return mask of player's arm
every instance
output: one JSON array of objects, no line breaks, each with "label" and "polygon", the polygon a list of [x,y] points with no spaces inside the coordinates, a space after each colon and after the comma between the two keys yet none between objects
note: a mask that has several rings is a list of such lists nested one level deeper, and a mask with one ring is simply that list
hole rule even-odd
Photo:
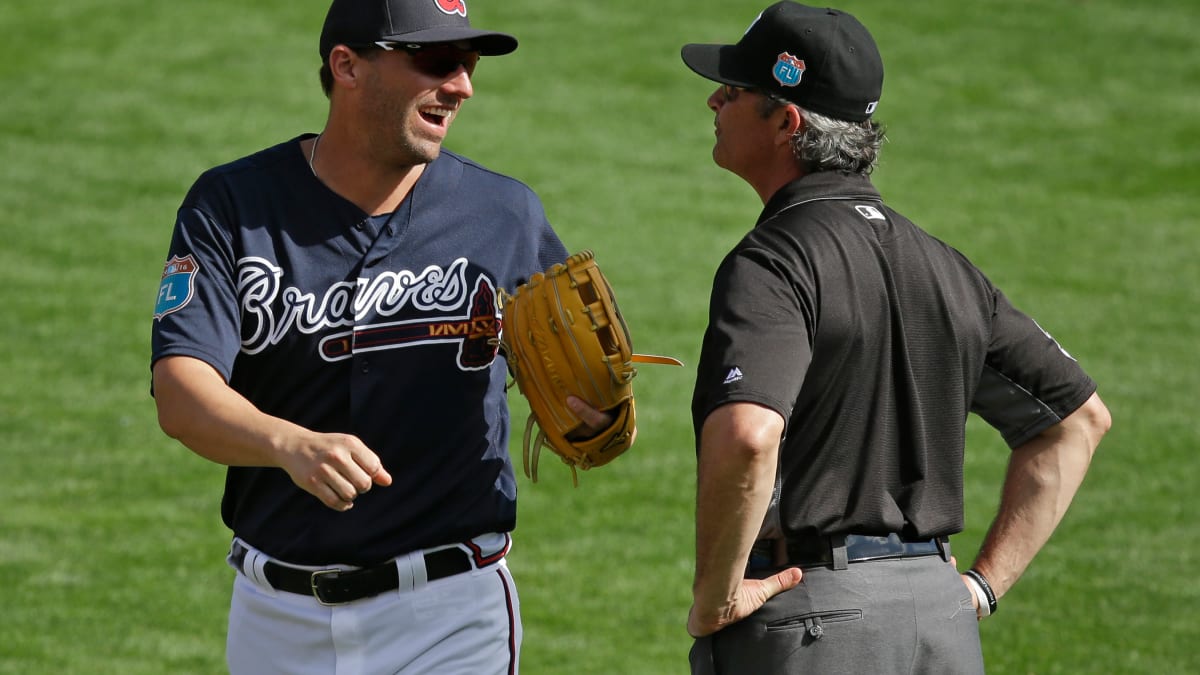
[{"label": "player's arm", "polygon": [[1037,553],[1047,541],[1061,520],[1083,480],[1099,442],[1111,425],[1110,413],[1097,394],[1093,394],[1079,409],[1029,441],[1013,449],[1003,487],[999,510],[989,529],[973,568],[984,577],[998,598],[1013,586]]},{"label": "player's arm", "polygon": [[352,506],[354,498],[375,485],[390,485],[391,478],[376,455],[357,438],[351,435],[317,433],[283,419],[265,414],[229,386],[213,367],[201,360],[183,356],[170,356],[158,360],[153,367],[154,392],[160,426],[167,435],[178,440],[198,455],[217,463],[229,466],[262,466],[283,468],[297,485],[333,509],[344,511]]},{"label": "player's arm", "polygon": [[769,506],[775,482],[780,441],[784,428],[784,420],[776,411],[751,403],[730,403],[717,408],[706,418],[701,431],[697,479],[696,540],[696,565],[693,589],[694,602],[688,620],[688,632],[695,637],[707,635],[744,618],[759,608],[771,597],[798,584],[802,578],[799,568],[790,568],[765,580],[743,579],[749,554]]}]

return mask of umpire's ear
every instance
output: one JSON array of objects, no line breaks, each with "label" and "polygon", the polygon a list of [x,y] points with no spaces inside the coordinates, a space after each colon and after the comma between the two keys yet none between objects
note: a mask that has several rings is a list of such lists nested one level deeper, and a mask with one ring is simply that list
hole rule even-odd
[{"label": "umpire's ear", "polygon": [[775,114],[779,115],[779,123],[778,132],[775,140],[778,145],[786,145],[790,147],[792,138],[804,129],[804,120],[798,107],[792,104],[787,104],[779,108]]}]

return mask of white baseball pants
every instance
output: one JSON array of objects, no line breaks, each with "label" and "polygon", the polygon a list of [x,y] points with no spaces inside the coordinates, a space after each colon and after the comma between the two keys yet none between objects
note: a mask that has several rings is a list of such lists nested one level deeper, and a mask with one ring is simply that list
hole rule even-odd
[{"label": "white baseball pants", "polygon": [[[249,551],[234,581],[227,639],[227,662],[231,675],[516,675],[518,668],[522,629],[516,589],[505,560],[428,583],[421,552],[397,559],[401,588],[345,605],[323,606],[316,598],[273,589],[262,576],[262,565],[270,558],[248,546]],[[474,540],[487,553],[497,542],[495,534]],[[500,535],[501,548],[508,542]]]}]

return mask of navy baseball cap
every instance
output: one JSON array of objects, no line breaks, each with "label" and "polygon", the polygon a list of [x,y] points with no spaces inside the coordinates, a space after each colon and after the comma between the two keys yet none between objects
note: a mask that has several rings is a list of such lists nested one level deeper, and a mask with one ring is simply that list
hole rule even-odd
[{"label": "navy baseball cap", "polygon": [[519,45],[515,37],[502,33],[472,28],[468,19],[467,0],[334,0],[328,11],[320,38],[319,50],[324,62],[335,45],[360,46],[382,41],[412,44],[424,44],[467,40],[483,55],[491,56],[512,53]]},{"label": "navy baseball cap", "polygon": [[814,112],[838,119],[859,122],[869,119],[876,109],[882,91],[883,75],[882,60],[874,40],[866,28],[850,14],[835,9],[815,8],[785,0],[771,5],[757,17],[736,45],[688,44],[681,49],[681,56],[688,67],[705,78],[728,85],[765,90]]}]

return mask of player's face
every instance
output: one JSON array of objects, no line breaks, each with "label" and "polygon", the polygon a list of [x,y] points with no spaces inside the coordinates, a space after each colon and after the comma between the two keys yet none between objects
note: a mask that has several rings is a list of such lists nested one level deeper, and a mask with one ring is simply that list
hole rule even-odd
[{"label": "player's face", "polygon": [[713,151],[713,157],[716,164],[748,180],[773,152],[775,133],[773,115],[765,119],[759,111],[764,98],[761,93],[728,85],[721,85],[708,99],[707,104],[715,113],[714,121],[716,140]]},{"label": "player's face", "polygon": [[441,44],[424,47],[412,53],[399,49],[378,54],[370,63],[364,84],[362,109],[368,131],[372,136],[372,150],[379,154],[381,161],[399,166],[410,166],[429,162],[436,158],[450,126],[465,100],[473,95],[471,76],[478,58],[478,53],[470,51],[458,44]]}]

